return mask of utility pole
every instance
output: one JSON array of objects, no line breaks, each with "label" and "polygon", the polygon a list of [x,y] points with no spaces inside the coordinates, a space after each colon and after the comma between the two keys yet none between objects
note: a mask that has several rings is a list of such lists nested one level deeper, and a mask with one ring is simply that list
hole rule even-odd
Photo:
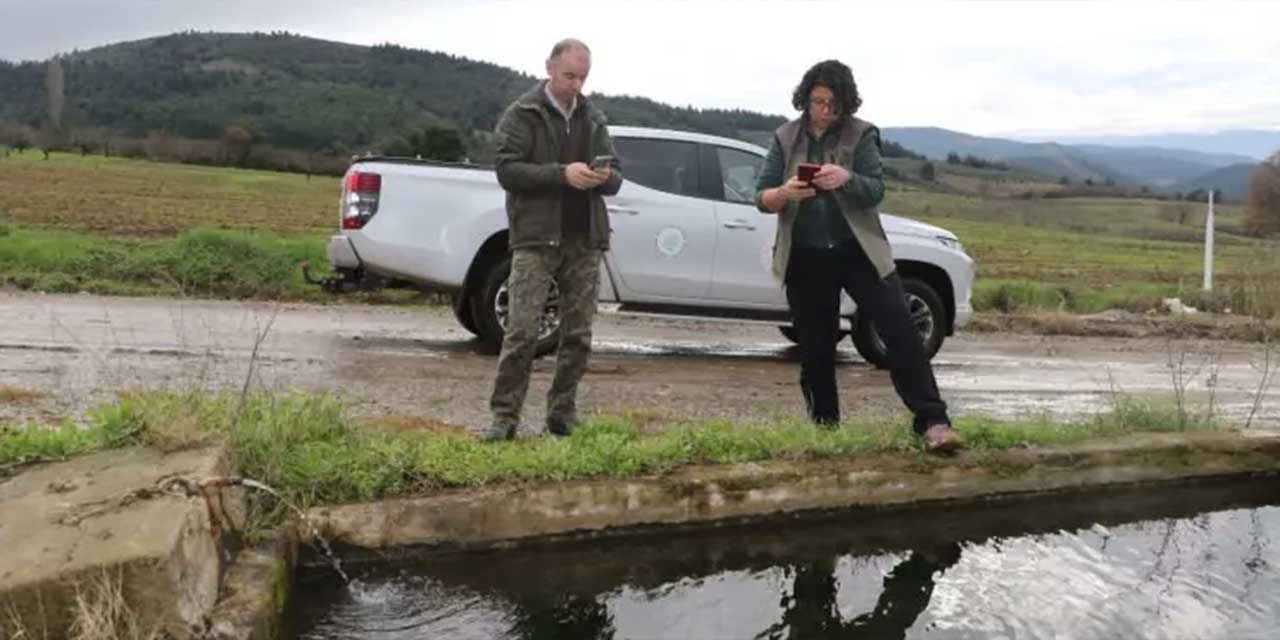
[{"label": "utility pole", "polygon": [[1213,262],[1214,242],[1214,195],[1215,189],[1210,188],[1208,192],[1208,208],[1206,218],[1205,235],[1203,288],[1207,291],[1212,291]]}]

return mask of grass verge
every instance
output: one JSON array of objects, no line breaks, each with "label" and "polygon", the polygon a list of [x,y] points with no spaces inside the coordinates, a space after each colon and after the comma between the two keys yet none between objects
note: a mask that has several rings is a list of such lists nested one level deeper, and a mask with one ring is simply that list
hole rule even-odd
[{"label": "grass verge", "polygon": [[1280,320],[1263,320],[1241,316],[1202,314],[1185,315],[1125,314],[1074,315],[1069,312],[1055,310],[1032,309],[1009,312],[986,312],[976,314],[965,328],[965,332],[1013,332],[1047,335],[1129,338],[1145,338],[1230,340],[1243,342],[1274,343],[1280,341]]},{"label": "grass verge", "polygon": [[[819,430],[802,421],[742,425],[713,421],[680,424],[649,434],[625,418],[595,417],[572,436],[486,444],[460,432],[403,432],[377,428],[349,417],[339,400],[327,394],[254,395],[248,398],[235,420],[237,398],[225,395],[151,393],[124,397],[89,414],[86,425],[66,424],[56,429],[12,425],[0,432],[0,467],[37,459],[56,459],[103,448],[146,445],[172,450],[216,443],[229,445],[243,475],[273,486],[298,506],[368,500],[453,487],[471,487],[504,483],[532,483],[594,478],[622,478],[665,473],[687,465],[729,463],[773,459],[817,459],[883,452],[923,455],[918,442],[899,421],[850,422],[835,430]],[[1108,413],[1070,423],[1054,423],[1046,418],[1010,421],[985,418],[961,418],[956,425],[973,450],[996,450],[1033,445],[1060,445],[1133,433],[1215,429],[1209,418],[1188,420],[1173,408],[1121,398]]]},{"label": "grass verge", "polygon": [[135,295],[150,294],[240,298],[302,296],[318,288],[305,284],[297,264],[304,259],[324,263],[323,239],[316,237],[286,237],[248,231],[198,228],[172,238],[138,239],[104,237],[0,225],[0,284],[25,289],[64,293],[85,291],[90,293]]},{"label": "grass verge", "polygon": [[8,386],[0,385],[0,405],[21,405],[32,404],[38,401],[47,395],[44,392]]},{"label": "grass verge", "polygon": [[[1132,282],[1112,286],[1096,287],[1081,284],[1055,283],[1022,279],[980,279],[975,283],[972,304],[976,311],[1005,313],[1030,310],[1046,310],[1080,314],[1090,314],[1116,309],[1140,313],[1160,309],[1164,298],[1177,298],[1185,304],[1207,312],[1244,314],[1262,318],[1274,317],[1279,309],[1274,298],[1280,291],[1277,284],[1265,284],[1244,278],[1218,285],[1215,291],[1206,291],[1198,286],[1192,287],[1180,283]],[[1276,282],[1280,282],[1280,270]]]},{"label": "grass verge", "polygon": [[[0,286],[53,293],[91,293],[107,295],[151,295],[208,298],[329,301],[336,297],[305,281],[298,264],[305,259],[316,265],[327,265],[324,236],[283,236],[266,232],[200,227],[173,237],[123,238],[34,229],[0,223]],[[404,302],[419,298],[439,303],[439,296],[423,296],[420,291],[390,289],[373,292],[346,294],[348,299],[373,302]]]}]

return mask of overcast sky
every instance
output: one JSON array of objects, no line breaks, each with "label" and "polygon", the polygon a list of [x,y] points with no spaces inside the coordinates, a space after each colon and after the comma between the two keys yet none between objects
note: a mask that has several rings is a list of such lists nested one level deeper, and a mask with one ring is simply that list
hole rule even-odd
[{"label": "overcast sky", "polygon": [[467,56],[540,75],[550,43],[567,35],[585,40],[593,49],[594,66],[586,89],[607,93],[640,95],[676,105],[749,109],[790,115],[789,93],[805,69],[818,60],[835,57],[851,65],[864,97],[863,116],[883,126],[934,125],[984,135],[1131,133],[1280,127],[1280,2],[978,2],[877,4],[862,2],[715,0],[659,1],[335,0],[0,0],[0,59],[42,59],[56,53],[189,29],[222,31],[279,30],[358,44],[392,43]]}]

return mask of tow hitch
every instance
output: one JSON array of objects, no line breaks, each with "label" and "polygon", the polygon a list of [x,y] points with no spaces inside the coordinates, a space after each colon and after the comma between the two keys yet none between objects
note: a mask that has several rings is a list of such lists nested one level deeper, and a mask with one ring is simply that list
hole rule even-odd
[{"label": "tow hitch", "polygon": [[369,284],[362,269],[349,270],[345,269],[335,270],[331,275],[319,277],[312,273],[310,261],[302,261],[300,265],[305,281],[311,284],[320,286],[325,291],[331,293],[343,293],[347,291],[366,289]]}]

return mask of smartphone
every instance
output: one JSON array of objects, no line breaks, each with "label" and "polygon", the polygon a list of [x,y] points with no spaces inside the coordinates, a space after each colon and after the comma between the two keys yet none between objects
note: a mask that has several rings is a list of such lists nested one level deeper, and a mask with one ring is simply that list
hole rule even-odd
[{"label": "smartphone", "polygon": [[598,170],[605,169],[610,167],[614,158],[612,155],[601,155],[595,157],[590,164],[591,168]]},{"label": "smartphone", "polygon": [[821,165],[809,163],[799,163],[797,170],[797,178],[807,183],[811,182],[814,177],[820,168]]}]

